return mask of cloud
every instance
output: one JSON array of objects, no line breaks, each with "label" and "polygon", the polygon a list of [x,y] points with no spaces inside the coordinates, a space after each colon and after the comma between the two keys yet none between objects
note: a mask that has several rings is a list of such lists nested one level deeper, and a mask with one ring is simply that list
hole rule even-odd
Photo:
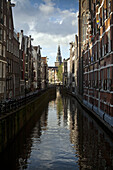
[{"label": "cloud", "polygon": [[30,33],[34,38],[35,36],[34,42],[33,40],[33,45],[37,45],[39,44],[42,48],[42,56],[47,56],[49,59],[48,63],[50,64],[48,65],[54,65],[55,59],[56,61],[57,52],[58,44],[60,44],[61,48],[61,52],[62,58],[68,58],[70,54],[69,53],[69,43],[72,41],[74,41],[75,35],[76,34],[72,34],[65,36],[45,34],[47,33],[43,34],[43,33],[36,34],[35,32],[30,32]]},{"label": "cloud", "polygon": [[33,44],[37,45],[41,45],[43,50],[41,51],[46,50],[42,53],[45,55],[50,55],[54,60],[55,61],[54,55],[57,49],[57,45],[60,44],[62,45],[62,49],[64,48],[65,50],[62,51],[66,51],[66,47],[67,47],[67,55],[69,50],[68,48],[69,42],[74,40],[74,34],[76,34],[78,29],[77,22],[77,13],[79,12],[73,12],[73,9],[69,9],[63,10],[57,7],[56,2],[57,1],[49,0],[41,0],[37,1],[33,0],[34,1],[26,0],[12,0],[12,2],[16,3],[16,5],[13,10],[14,14],[14,24],[16,28],[17,32],[23,29],[25,34],[31,34],[34,39],[34,40]]},{"label": "cloud", "polygon": [[43,0],[44,4],[40,4],[39,9],[42,13],[46,14],[50,14],[53,13],[55,8],[54,7],[55,4],[50,0]]}]

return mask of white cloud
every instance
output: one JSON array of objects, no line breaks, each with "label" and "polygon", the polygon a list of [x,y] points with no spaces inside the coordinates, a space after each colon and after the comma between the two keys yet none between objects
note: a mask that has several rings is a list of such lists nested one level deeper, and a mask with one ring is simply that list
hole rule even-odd
[{"label": "white cloud", "polygon": [[50,63],[54,62],[56,58],[54,57],[55,52],[57,56],[57,46],[59,43],[62,47],[63,54],[65,52],[65,56],[61,55],[64,57],[70,57],[66,55],[69,55],[69,42],[74,40],[74,35],[75,33],[76,35],[78,26],[77,25],[77,13],[74,13],[71,9],[67,10],[61,10],[60,8],[56,8],[55,3],[55,1],[49,0],[43,0],[42,3],[31,3],[30,0],[12,0],[12,2],[16,3],[16,5],[14,9],[14,21],[16,29],[16,30],[21,31],[19,30],[23,29],[25,34],[31,34],[34,39],[33,45],[41,45],[42,47],[42,54],[49,57],[52,58],[51,62],[49,58],[49,63]]},{"label": "white cloud", "polygon": [[54,11],[54,7],[52,6],[41,4],[39,7],[39,8],[42,13],[49,14],[53,12]]}]

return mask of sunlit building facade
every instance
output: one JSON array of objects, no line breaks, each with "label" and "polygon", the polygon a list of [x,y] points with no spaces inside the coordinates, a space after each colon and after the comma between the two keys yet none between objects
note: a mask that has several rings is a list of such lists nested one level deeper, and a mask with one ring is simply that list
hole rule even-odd
[{"label": "sunlit building facade", "polygon": [[84,103],[92,109],[101,117],[107,122],[111,125],[113,126],[113,59],[112,61],[113,55],[113,5],[113,1],[111,0],[94,0],[89,2],[89,9],[85,14],[85,23],[87,23],[86,36],[83,42],[83,52],[82,50],[83,58],[83,71],[84,69],[83,76],[84,82],[83,86],[84,94],[83,93],[84,99]]}]

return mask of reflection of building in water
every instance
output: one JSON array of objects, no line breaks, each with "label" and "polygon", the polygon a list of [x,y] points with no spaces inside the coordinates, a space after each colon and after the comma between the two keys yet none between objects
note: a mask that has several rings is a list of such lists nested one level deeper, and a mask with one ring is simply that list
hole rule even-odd
[{"label": "reflection of building in water", "polygon": [[78,139],[77,141],[78,137],[78,133],[77,118],[77,101],[75,99],[71,98],[70,99],[70,137],[71,143],[75,145],[75,148],[78,144]]},{"label": "reflection of building in water", "polygon": [[57,89],[56,94],[57,98],[56,99],[57,111],[58,123],[59,127],[61,123],[61,117],[63,114],[63,104],[61,94],[60,95],[60,91],[61,90]]},{"label": "reflection of building in water", "polygon": [[80,160],[79,158],[80,169],[113,169],[113,144],[102,129],[101,129],[93,119],[89,117],[89,115],[84,112],[80,107],[78,104],[77,108],[79,108],[77,111],[77,127],[78,135],[77,139],[78,145],[76,145],[76,151],[77,149],[79,155]]},{"label": "reflection of building in water", "polygon": [[40,119],[41,125],[42,128],[43,126],[43,130],[47,130],[47,126],[48,112],[48,108],[46,108],[46,109],[43,113]]},{"label": "reflection of building in water", "polygon": [[56,96],[58,97],[62,97],[61,96],[59,88],[56,92]]},{"label": "reflection of building in water", "polygon": [[[63,97],[64,111],[65,118],[67,118],[67,122],[69,119],[70,136],[70,140],[73,145],[72,145],[75,149],[78,160],[80,167],[78,168],[83,169],[113,169],[113,143],[110,139],[106,134],[91,117],[87,114],[83,110],[76,101],[75,99],[67,97],[70,99],[64,98]],[[68,107],[68,100],[71,100],[69,101],[70,105],[70,112],[69,114]]]},{"label": "reflection of building in water", "polygon": [[69,103],[70,99],[69,96],[65,96],[64,98],[63,96],[63,113],[64,125],[67,126],[68,125],[69,127],[70,123],[70,101]]}]

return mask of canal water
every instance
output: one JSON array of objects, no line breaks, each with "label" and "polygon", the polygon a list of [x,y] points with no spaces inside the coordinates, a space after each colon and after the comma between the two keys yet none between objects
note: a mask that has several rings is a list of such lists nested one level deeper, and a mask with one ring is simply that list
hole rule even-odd
[{"label": "canal water", "polygon": [[[9,146],[5,152],[0,155],[0,162],[2,170],[15,170],[19,169],[20,170],[24,169],[31,170],[64,170],[62,169],[76,170],[80,169],[81,170],[87,169],[96,170],[109,170],[113,169],[113,141],[93,119],[85,112],[74,98],[67,95],[62,95],[57,91],[56,99],[49,102],[42,112],[40,117],[35,116],[26,126],[20,133],[16,139],[10,147]],[[38,116],[38,110],[36,114]]]}]

